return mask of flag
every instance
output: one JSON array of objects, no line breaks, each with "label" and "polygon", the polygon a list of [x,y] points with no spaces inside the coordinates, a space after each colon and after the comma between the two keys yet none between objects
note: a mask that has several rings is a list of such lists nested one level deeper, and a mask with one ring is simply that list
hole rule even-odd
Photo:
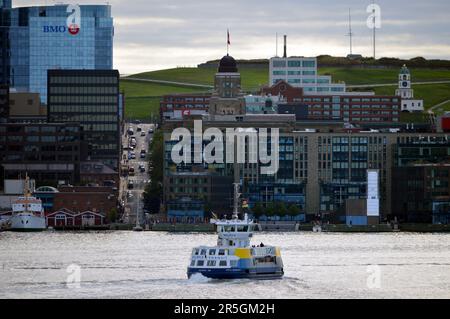
[{"label": "flag", "polygon": [[228,29],[227,32],[227,44],[230,45],[231,45],[230,38],[230,34]]}]

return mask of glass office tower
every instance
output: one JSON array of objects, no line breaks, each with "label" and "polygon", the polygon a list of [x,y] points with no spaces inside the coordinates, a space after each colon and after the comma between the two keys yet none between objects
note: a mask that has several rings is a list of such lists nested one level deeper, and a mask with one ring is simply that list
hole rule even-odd
[{"label": "glass office tower", "polygon": [[67,19],[73,12],[68,12],[68,5],[59,4],[52,6],[44,6],[13,8],[11,12],[11,28],[10,35],[11,57],[11,86],[20,91],[40,93],[42,102],[47,104],[47,70],[52,69],[61,69],[110,70],[113,66],[113,19],[111,15],[111,7],[107,5],[80,5],[81,19],[80,28],[78,33],[71,32],[67,26]]},{"label": "glass office tower", "polygon": [[52,123],[68,123],[75,122],[80,123],[83,130],[84,140],[88,145],[88,155],[90,160],[99,161],[118,171],[121,151],[119,107],[119,72],[115,70],[48,70],[48,121]]},{"label": "glass office tower", "polygon": [[12,0],[0,0],[0,58],[1,62],[0,69],[0,84],[6,85],[9,84],[9,68],[10,64],[9,59],[9,44],[8,37],[10,26],[11,1]]}]

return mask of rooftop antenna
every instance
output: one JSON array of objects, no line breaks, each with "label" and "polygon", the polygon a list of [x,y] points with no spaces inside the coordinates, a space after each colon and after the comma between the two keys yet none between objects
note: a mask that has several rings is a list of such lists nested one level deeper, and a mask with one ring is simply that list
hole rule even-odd
[{"label": "rooftop antenna", "polygon": [[283,58],[287,58],[287,35],[284,35],[284,53]]},{"label": "rooftop antenna", "polygon": [[278,33],[276,33],[276,53],[275,57],[278,57]]},{"label": "rooftop antenna", "polygon": [[351,12],[351,8],[349,8],[349,33],[346,35],[349,36],[350,42],[350,55],[354,54],[353,53],[353,45],[352,38],[354,34],[352,31],[352,25]]}]

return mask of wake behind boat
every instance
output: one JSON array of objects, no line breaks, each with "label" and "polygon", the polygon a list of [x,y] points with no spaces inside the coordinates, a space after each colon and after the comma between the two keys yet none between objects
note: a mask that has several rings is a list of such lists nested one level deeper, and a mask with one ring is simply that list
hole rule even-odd
[{"label": "wake behind boat", "polygon": [[191,257],[190,265],[187,270],[187,274],[189,278],[195,274],[200,274],[206,277],[216,279],[235,279],[239,278],[270,279],[276,279],[280,278],[284,275],[283,262],[281,257],[280,248],[272,246],[266,246],[262,243],[257,246],[251,246],[250,240],[253,236],[253,229],[255,225],[252,220],[249,220],[246,213],[243,221],[238,218],[238,186],[236,183],[235,188],[235,194],[233,218],[230,220],[222,220],[212,219],[211,223],[217,225],[218,237],[217,246],[210,247],[204,246],[197,247],[193,249]]}]

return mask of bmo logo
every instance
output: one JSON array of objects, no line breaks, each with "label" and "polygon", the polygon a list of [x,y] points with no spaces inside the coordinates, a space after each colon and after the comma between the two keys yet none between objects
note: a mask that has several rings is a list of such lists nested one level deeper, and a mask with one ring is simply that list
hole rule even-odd
[{"label": "bmo logo", "polygon": [[67,32],[67,27],[65,26],[43,26],[43,32],[46,33],[63,33]]},{"label": "bmo logo", "polygon": [[71,35],[75,36],[80,32],[81,22],[81,9],[79,5],[68,5],[66,12],[69,14],[66,21],[66,25],[52,26],[43,26],[43,33],[64,33],[68,32]]}]

